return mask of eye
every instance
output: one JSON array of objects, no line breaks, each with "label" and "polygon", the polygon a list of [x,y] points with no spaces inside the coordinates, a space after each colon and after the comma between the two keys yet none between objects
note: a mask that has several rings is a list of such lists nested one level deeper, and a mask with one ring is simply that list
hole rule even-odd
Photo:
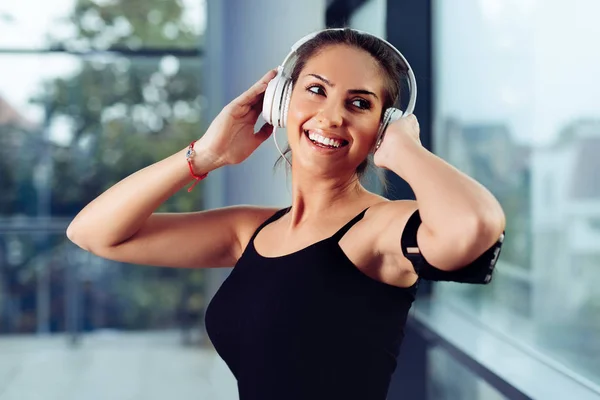
[{"label": "eye", "polygon": [[362,110],[368,110],[371,108],[371,104],[370,102],[366,100],[361,98],[358,98],[353,100],[352,99],[351,104],[354,106]]},{"label": "eye", "polygon": [[318,95],[325,95],[325,93],[324,89],[321,85],[315,84],[314,84],[306,87],[306,90],[313,94]]}]

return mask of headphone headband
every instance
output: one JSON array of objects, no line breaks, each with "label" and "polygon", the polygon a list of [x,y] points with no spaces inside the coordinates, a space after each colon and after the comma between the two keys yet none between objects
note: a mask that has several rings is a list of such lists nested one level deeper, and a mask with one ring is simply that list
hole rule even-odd
[{"label": "headphone headband", "polygon": [[[291,48],[290,52],[278,68],[276,77],[270,81],[265,91],[262,114],[266,122],[276,127],[285,127],[287,118],[288,109],[291,97],[293,83],[291,77],[299,56],[297,51],[300,47],[320,34],[324,32],[349,30],[353,32],[371,37],[383,43],[392,51],[399,56],[406,69],[408,76],[408,81],[410,96],[406,111],[391,107],[387,108],[383,116],[383,120],[380,124],[376,142],[375,150],[379,147],[388,124],[404,116],[404,115],[413,113],[416,101],[417,93],[416,79],[413,71],[409,63],[400,51],[387,41],[369,33],[349,28],[332,28],[311,33],[298,40]],[[285,157],[279,148],[274,130],[273,135],[276,145],[279,152],[290,165],[290,161]]]},{"label": "headphone headband", "polygon": [[291,74],[298,58],[297,50],[304,44],[308,42],[323,32],[350,30],[354,32],[374,38],[386,44],[394,53],[398,55],[406,67],[408,76],[408,81],[410,93],[409,103],[404,111],[404,115],[413,113],[416,102],[417,90],[416,78],[412,69],[409,63],[402,53],[397,48],[387,41],[369,33],[359,30],[348,28],[330,28],[311,33],[303,37],[291,46],[291,50],[284,60],[281,65],[283,77],[291,79]]}]

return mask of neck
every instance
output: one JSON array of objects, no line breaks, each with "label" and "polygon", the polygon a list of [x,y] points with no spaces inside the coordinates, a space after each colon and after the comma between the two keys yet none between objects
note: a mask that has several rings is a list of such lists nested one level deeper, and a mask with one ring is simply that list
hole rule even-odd
[{"label": "neck", "polygon": [[329,176],[316,174],[300,168],[292,169],[292,224],[300,224],[301,222],[314,217],[322,218],[329,215],[334,216],[337,210],[345,210],[349,204],[364,196],[367,192],[360,183],[358,177],[355,173],[349,174],[345,176]]}]

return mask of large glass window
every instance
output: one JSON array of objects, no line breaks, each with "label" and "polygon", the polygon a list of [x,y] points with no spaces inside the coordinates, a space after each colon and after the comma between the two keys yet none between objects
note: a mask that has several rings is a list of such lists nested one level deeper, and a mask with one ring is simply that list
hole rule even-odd
[{"label": "large glass window", "polygon": [[447,353],[441,347],[433,347],[427,351],[428,378],[427,398],[430,400],[504,400],[507,398]]},{"label": "large glass window", "polygon": [[[72,217],[93,198],[124,177],[179,150],[201,135],[203,123],[200,118],[205,101],[199,89],[205,1],[56,0],[49,2],[26,0],[0,4],[0,397],[15,398],[85,398],[96,392],[100,398],[131,398],[132,392],[146,398],[197,398],[197,392],[209,389],[207,378],[214,354],[208,349],[183,347],[197,339],[202,321],[204,276],[201,270],[162,269],[128,265],[107,261],[80,250],[65,237],[65,230]],[[192,211],[202,207],[202,185],[194,191],[174,195],[160,211]],[[170,371],[179,383],[165,387],[166,365],[178,365]]]},{"label": "large glass window", "polygon": [[443,283],[436,286],[437,295],[467,311],[490,328],[596,384],[600,383],[600,267],[600,157],[600,81],[596,78],[600,67],[600,53],[594,51],[600,31],[596,16],[600,13],[600,3],[594,0],[558,1],[438,0],[434,2],[435,83],[435,149],[437,153],[490,189],[502,203],[507,217],[506,240],[493,282],[488,287]]},{"label": "large glass window", "polygon": [[22,0],[18,2],[5,2],[0,5],[0,48],[18,50],[46,49],[51,48],[55,49],[64,48],[72,50],[102,50],[115,47],[135,50],[143,48],[184,49],[196,49],[201,41],[205,28],[205,0],[182,0],[165,2],[157,0],[145,1],[135,0],[55,0],[41,4],[36,0]]}]

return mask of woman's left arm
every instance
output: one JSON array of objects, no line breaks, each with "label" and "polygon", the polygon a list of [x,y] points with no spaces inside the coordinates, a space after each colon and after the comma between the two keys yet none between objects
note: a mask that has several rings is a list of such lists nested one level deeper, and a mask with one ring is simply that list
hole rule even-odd
[{"label": "woman's left arm", "polygon": [[[493,195],[482,185],[423,147],[419,141],[419,122],[413,114],[389,124],[381,145],[374,155],[374,161],[377,166],[391,170],[405,180],[413,190],[422,222],[418,229],[416,237],[420,253],[430,264],[443,271],[454,271],[469,264],[479,257],[498,241],[505,228],[505,215],[500,205]],[[406,205],[399,202],[389,202],[382,211],[386,214],[386,227],[381,236],[387,239],[381,241],[383,248],[378,249],[384,253],[395,253],[400,250],[398,243],[404,229],[405,222],[408,218]],[[392,248],[394,241],[397,247]]]}]

